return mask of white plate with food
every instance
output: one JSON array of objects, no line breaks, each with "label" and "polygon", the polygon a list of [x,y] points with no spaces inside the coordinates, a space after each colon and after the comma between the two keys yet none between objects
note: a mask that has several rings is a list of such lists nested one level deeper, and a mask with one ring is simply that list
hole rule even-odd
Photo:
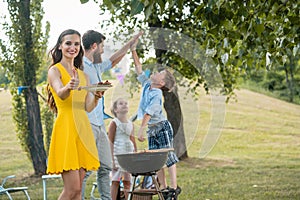
[{"label": "white plate with food", "polygon": [[105,82],[104,84],[102,83],[95,84],[87,86],[85,86],[78,88],[79,90],[84,89],[91,92],[100,91],[105,91],[110,88],[112,87],[111,83]]}]

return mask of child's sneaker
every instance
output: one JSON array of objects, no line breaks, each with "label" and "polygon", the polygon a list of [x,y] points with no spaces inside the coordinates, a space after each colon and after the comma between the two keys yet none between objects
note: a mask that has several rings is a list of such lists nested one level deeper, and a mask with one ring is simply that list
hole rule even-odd
[{"label": "child's sneaker", "polygon": [[175,191],[176,195],[176,196],[180,194],[181,193],[181,189],[178,185]]},{"label": "child's sneaker", "polygon": [[173,195],[173,200],[177,200],[177,196],[181,193],[181,189],[178,185],[176,189],[175,188],[175,193],[173,193],[174,197]]},{"label": "child's sneaker", "polygon": [[169,187],[163,190],[162,191],[163,196],[165,200],[177,200],[177,196],[181,193],[181,189],[178,185],[176,189],[172,188],[169,188]]},{"label": "child's sneaker", "polygon": [[167,188],[162,189],[161,191],[164,198],[166,200],[168,196],[170,188],[169,187],[168,185]]}]

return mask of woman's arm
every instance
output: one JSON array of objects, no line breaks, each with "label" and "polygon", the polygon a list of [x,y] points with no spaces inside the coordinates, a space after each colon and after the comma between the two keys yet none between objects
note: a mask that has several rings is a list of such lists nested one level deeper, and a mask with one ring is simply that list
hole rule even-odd
[{"label": "woman's arm", "polygon": [[142,73],[142,65],[139,60],[138,54],[137,54],[136,50],[133,50],[132,53],[132,55],[134,62],[136,72],[138,75]]},{"label": "woman's arm", "polygon": [[48,71],[48,81],[50,85],[53,89],[60,99],[64,100],[70,95],[70,91],[78,88],[79,82],[78,75],[75,69],[73,71],[73,75],[70,81],[64,86],[61,80],[61,75],[59,70],[54,66],[52,66]]},{"label": "woman's arm", "polygon": [[[88,112],[90,112],[97,106],[98,102],[99,99],[102,98],[104,92],[96,91],[98,92],[91,93],[93,92],[88,92],[86,96],[85,103],[85,110]],[[89,77],[86,73],[85,76],[86,79],[87,85],[89,85]]]}]

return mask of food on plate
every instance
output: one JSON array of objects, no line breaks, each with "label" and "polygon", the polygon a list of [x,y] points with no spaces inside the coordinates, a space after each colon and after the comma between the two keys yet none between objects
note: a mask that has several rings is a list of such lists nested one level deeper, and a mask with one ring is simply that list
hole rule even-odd
[{"label": "food on plate", "polygon": [[98,82],[97,85],[111,85],[111,83],[107,80],[104,82]]},{"label": "food on plate", "polygon": [[92,92],[97,91],[105,91],[111,87],[112,87],[112,83],[110,83],[107,79],[105,82],[101,82],[87,86],[79,87],[78,90],[84,89]]}]

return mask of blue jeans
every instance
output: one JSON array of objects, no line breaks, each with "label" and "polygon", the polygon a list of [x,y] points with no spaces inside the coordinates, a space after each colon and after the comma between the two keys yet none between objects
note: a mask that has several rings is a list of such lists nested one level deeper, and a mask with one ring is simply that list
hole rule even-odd
[{"label": "blue jeans", "polygon": [[[98,170],[96,175],[97,187],[102,200],[111,200],[110,187],[110,174],[112,167],[112,161],[110,145],[109,141],[104,125],[102,126],[97,126],[92,124],[92,127],[98,151],[98,155],[100,160],[100,166]],[[85,176],[83,181],[82,188],[82,200],[84,200],[86,182],[88,178],[92,173],[91,171],[88,171]]]}]

